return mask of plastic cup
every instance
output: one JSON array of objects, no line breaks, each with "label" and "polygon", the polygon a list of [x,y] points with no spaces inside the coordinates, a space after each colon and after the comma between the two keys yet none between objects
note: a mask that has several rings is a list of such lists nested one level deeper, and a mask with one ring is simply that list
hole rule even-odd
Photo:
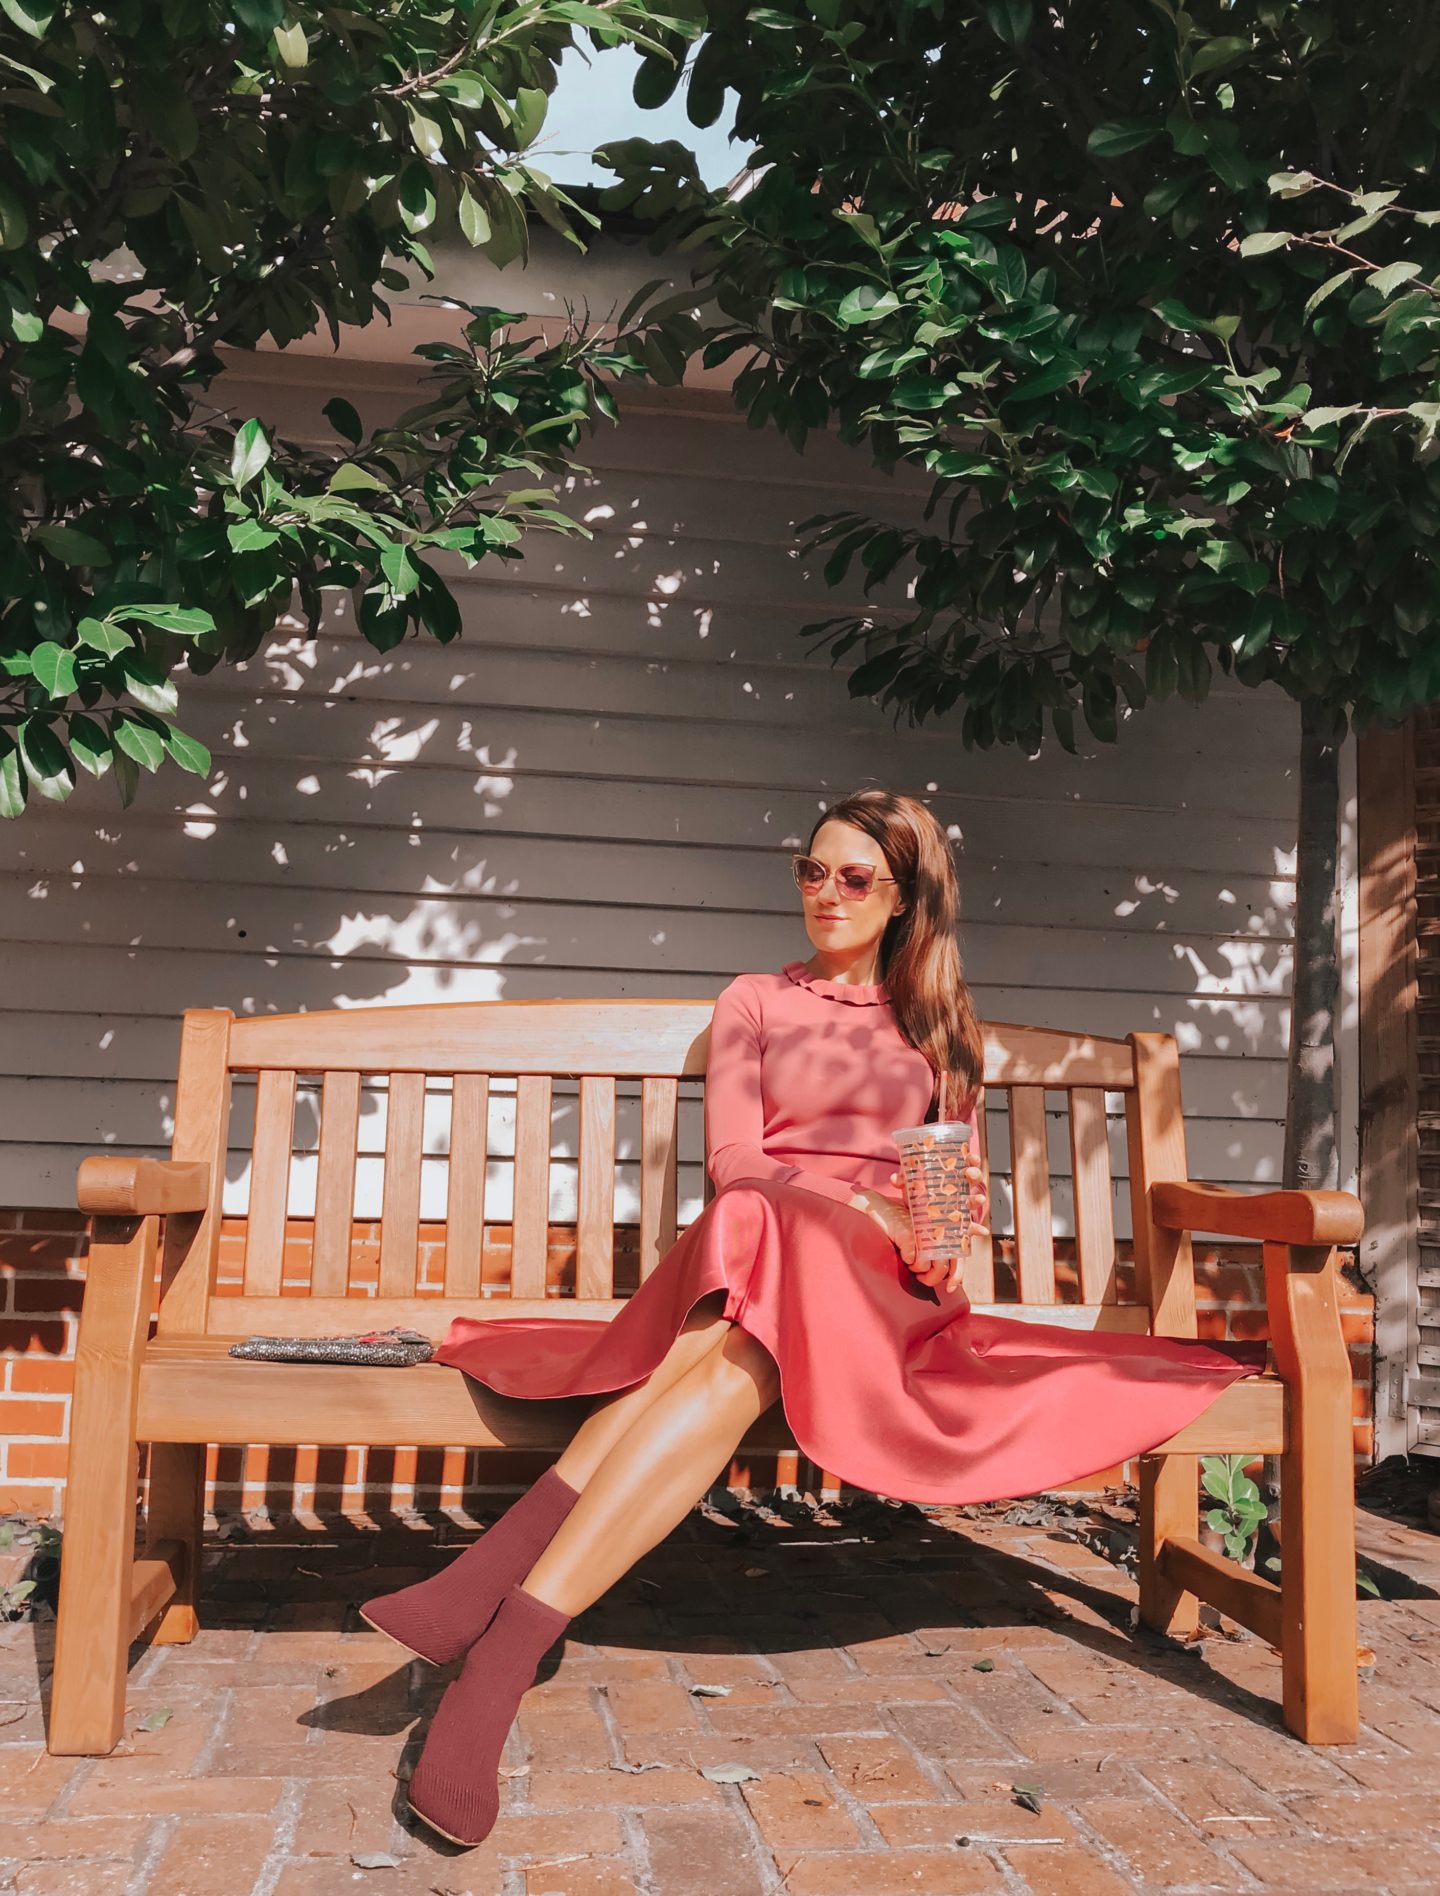
[{"label": "plastic cup", "polygon": [[915,1233],[918,1260],[927,1262],[970,1256],[971,1182],[965,1176],[975,1136],[975,1121],[961,1119],[893,1130],[892,1135],[900,1155],[902,1186]]}]

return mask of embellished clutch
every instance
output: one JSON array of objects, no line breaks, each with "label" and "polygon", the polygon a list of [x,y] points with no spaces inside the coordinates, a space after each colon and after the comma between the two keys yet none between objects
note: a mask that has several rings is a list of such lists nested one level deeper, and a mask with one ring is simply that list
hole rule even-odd
[{"label": "embellished clutch", "polygon": [[312,1337],[251,1336],[229,1347],[229,1355],[250,1360],[406,1367],[421,1363],[433,1356],[434,1344],[419,1332],[401,1327],[359,1334]]}]

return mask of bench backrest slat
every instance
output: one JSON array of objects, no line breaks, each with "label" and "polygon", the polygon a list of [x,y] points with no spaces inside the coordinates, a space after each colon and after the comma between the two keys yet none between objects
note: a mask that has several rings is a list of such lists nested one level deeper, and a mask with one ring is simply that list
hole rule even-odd
[{"label": "bench backrest slat", "polygon": [[1081,1300],[1087,1303],[1114,1303],[1118,1297],[1112,1173],[1104,1090],[1077,1086],[1070,1095],[1071,1160],[1076,1243]]},{"label": "bench backrest slat", "polygon": [[256,1121],[249,1206],[246,1228],[244,1286],[248,1295],[280,1296],[284,1267],[286,1218],[292,1153],[297,1074],[294,1069],[268,1069],[260,1074],[256,1094]]},{"label": "bench backrest slat", "polygon": [[481,1295],[489,1115],[489,1075],[467,1073],[454,1076],[448,1178],[444,1279],[447,1295],[475,1300]]},{"label": "bench backrest slat", "polygon": [[[247,1303],[306,1288],[321,1303],[370,1289],[391,1308],[408,1299],[543,1305],[609,1305],[623,1263],[626,1288],[650,1276],[677,1239],[681,1144],[698,1130],[712,1001],[580,1001],[433,1004],[236,1020],[219,1009],[187,1013],[177,1100],[176,1157],[210,1157],[217,1179],[203,1260],[176,1260],[175,1304],[162,1315],[162,1329],[203,1328],[213,1280],[231,1079],[254,1078],[256,1113],[243,1289]],[[1132,1306],[1153,1306],[1158,1326],[1182,1335],[1195,1318],[1189,1244],[1160,1232],[1148,1221],[1147,1185],[1186,1173],[1175,1039],[1143,1032],[1118,1040],[994,1022],[985,1024],[986,1072],[978,1116],[977,1159],[986,1173],[996,1160],[999,1230],[1013,1212],[1014,1245],[976,1236],[965,1280],[975,1304],[1008,1299],[1043,1310],[1120,1304],[1112,1157],[1114,1093],[1125,1103],[1137,1279]],[[291,1221],[291,1264],[286,1263],[286,1218],[300,1089],[319,1098],[318,1141],[307,1115],[301,1167],[314,1163],[315,1204],[308,1286],[304,1281],[304,1217]],[[490,1109],[515,1110],[511,1207],[488,1202],[487,1166],[503,1175],[507,1154],[491,1145]],[[1078,1285],[1057,1258],[1051,1183],[1057,1196],[1072,1191]],[[356,1185],[380,1214],[378,1278],[366,1275]],[[623,1164],[639,1200],[628,1247],[616,1231],[616,1189]],[[422,1217],[443,1239],[443,1273],[418,1267]],[[562,1167],[574,1178],[574,1211],[552,1211],[552,1176]],[[365,1137],[384,1104],[383,1175],[374,1198],[376,1159]],[[572,1140],[551,1165],[557,1104]],[[715,1194],[703,1171],[698,1179],[702,1208]],[[449,1106],[448,1164],[441,1126]]]},{"label": "bench backrest slat", "polygon": [[576,1295],[579,1299],[610,1298],[614,1291],[614,1246],[616,1082],[612,1076],[583,1075],[579,1084],[579,1165],[577,1195],[577,1222]]},{"label": "bench backrest slat", "polygon": [[379,1271],[380,1296],[406,1296],[414,1293],[417,1278],[420,1200],[426,1083],[424,1074],[401,1072],[389,1074],[386,1124]]},{"label": "bench backrest slat", "polygon": [[1029,1084],[1010,1087],[1011,1157],[1017,1279],[1022,1303],[1049,1303],[1057,1301],[1054,1245],[1044,1088]]},{"label": "bench backrest slat", "polygon": [[642,1081],[642,1161],[639,1271],[642,1281],[650,1275],[673,1244],[677,1234],[678,1137],[678,1083],[674,1077],[648,1077]]},{"label": "bench backrest slat", "polygon": [[324,1074],[321,1101],[321,1117],[310,1289],[314,1296],[344,1296],[349,1286],[350,1264],[362,1075],[356,1070],[336,1070]]}]

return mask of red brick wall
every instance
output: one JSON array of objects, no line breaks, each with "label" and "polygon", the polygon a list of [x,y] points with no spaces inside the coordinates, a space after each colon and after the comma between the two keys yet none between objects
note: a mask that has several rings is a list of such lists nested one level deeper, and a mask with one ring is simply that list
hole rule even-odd
[{"label": "red brick wall", "polygon": [[[72,1358],[84,1273],[84,1222],[76,1212],[0,1211],[0,1349],[5,1363],[0,1408],[0,1513],[20,1510],[41,1515],[61,1512]],[[273,1512],[385,1514],[396,1508],[450,1506],[479,1489],[509,1489],[529,1483],[553,1457],[544,1453],[452,1450],[258,1448],[211,1451],[212,1504],[221,1513],[267,1505]],[[1210,1338],[1251,1339],[1266,1335],[1258,1246],[1195,1246],[1200,1335]],[[1362,1465],[1371,1459],[1373,1307],[1368,1295],[1348,1287],[1342,1314],[1354,1370],[1355,1450]],[[739,1486],[795,1479],[794,1459],[736,1458],[728,1478]],[[228,1220],[222,1234],[221,1291],[238,1286],[243,1224]],[[443,1233],[422,1229],[421,1292],[438,1290]],[[378,1233],[366,1233],[358,1251],[354,1282],[362,1285],[376,1264]],[[307,1268],[307,1228],[296,1224],[290,1246],[298,1272]],[[1003,1286],[1006,1245],[1001,1242],[998,1276]],[[623,1259],[616,1283],[627,1288]],[[486,1278],[496,1274],[487,1255]]]}]

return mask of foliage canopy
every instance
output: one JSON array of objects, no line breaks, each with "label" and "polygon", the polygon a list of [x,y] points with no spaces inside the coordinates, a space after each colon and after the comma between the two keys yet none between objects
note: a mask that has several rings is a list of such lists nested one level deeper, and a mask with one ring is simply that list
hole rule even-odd
[{"label": "foliage canopy", "polygon": [[421,347],[433,370],[425,400],[394,424],[369,432],[343,396],[327,406],[334,446],[296,445],[225,411],[222,351],[277,345],[389,314],[385,296],[432,272],[427,241],[455,229],[499,266],[526,254],[528,214],[577,241],[594,221],[528,158],[569,45],[638,42],[664,63],[698,28],[698,0],[389,0],[355,9],[293,0],[111,0],[102,13],[61,0],[0,0],[0,443],[7,474],[0,516],[0,814],[17,815],[32,790],[63,801],[81,769],[114,774],[123,802],[166,759],[204,773],[209,755],[175,725],[177,662],[197,672],[253,654],[295,596],[313,632],[326,588],[351,591],[363,634],[382,651],[416,627],[445,640],[459,631],[458,608],[430,554],[514,558],[525,526],[578,531],[538,481],[572,463],[587,426],[615,410],[604,381],[673,357],[676,323],[600,343],[577,329],[552,342],[517,337],[505,312],[470,307],[459,339]]},{"label": "foliage canopy", "polygon": [[[693,243],[711,308],[707,362],[743,353],[735,394],[754,424],[780,427],[797,446],[822,425],[866,446],[880,464],[922,470],[934,483],[922,522],[842,514],[809,523],[835,582],[858,560],[867,591],[894,574],[913,583],[911,613],[849,615],[813,629],[836,658],[852,654],[851,693],[878,696],[915,722],[962,704],[965,741],[1074,744],[1077,710],[1097,737],[1114,738],[1122,703],[1205,695],[1216,668],[1250,685],[1274,680],[1332,729],[1393,719],[1440,695],[1439,463],[1440,227],[1436,71],[1440,17],[1398,0],[1265,0],[1241,9],[1222,0],[773,0],[715,0],[687,95],[693,119],[710,123],[726,83],[738,93],[737,135],[756,144],[754,189],[725,204],[682,177],[657,241]],[[613,203],[644,207],[674,167],[662,147],[612,146]],[[675,83],[669,63],[647,58],[636,91],[653,100]]]}]

